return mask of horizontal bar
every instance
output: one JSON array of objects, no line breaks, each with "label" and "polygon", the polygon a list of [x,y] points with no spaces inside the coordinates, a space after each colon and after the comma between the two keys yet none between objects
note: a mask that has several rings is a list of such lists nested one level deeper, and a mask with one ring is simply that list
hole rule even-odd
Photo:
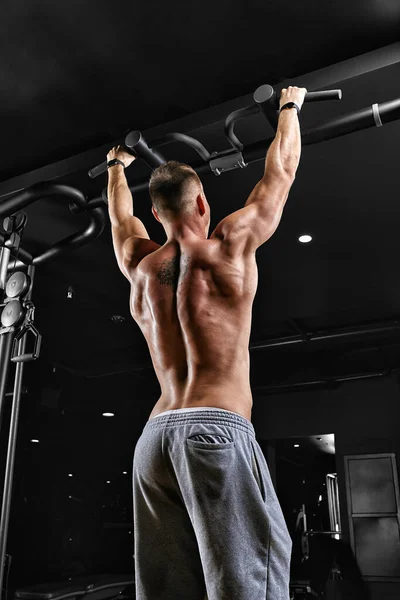
[{"label": "horizontal bar", "polygon": [[[308,145],[320,142],[325,141],[362,130],[377,126],[374,115],[373,107],[368,107],[363,109],[341,116],[317,126],[311,130],[307,131],[302,134],[302,140],[304,145]],[[378,104],[377,108],[382,124],[386,124],[392,121],[400,119],[400,99],[396,99],[385,103]]]},{"label": "horizontal bar", "polygon": [[[377,126],[376,124],[372,107],[368,107],[330,120],[323,124],[303,133],[302,134],[302,145],[309,145],[325,141],[364,129]],[[264,140],[259,141],[249,145],[242,150],[246,164],[250,164],[259,160],[265,160],[266,153],[274,138],[273,136]],[[383,124],[384,124],[400,119],[400,99],[396,99],[391,101],[376,105],[378,110]],[[133,193],[148,190],[148,178],[139,180],[129,188]],[[197,162],[190,165],[198,174],[207,174],[211,172],[209,164],[201,163]],[[89,201],[89,206],[97,206],[98,198]],[[212,156],[215,158],[222,153]],[[226,150],[222,152],[226,155]]]}]

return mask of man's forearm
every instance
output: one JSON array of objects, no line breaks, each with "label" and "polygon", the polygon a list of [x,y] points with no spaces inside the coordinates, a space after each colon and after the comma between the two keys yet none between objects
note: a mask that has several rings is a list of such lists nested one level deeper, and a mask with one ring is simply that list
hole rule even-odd
[{"label": "man's forearm", "polygon": [[123,165],[117,165],[108,169],[108,175],[109,179],[108,184],[108,204],[110,220],[112,225],[116,226],[129,216],[133,216],[133,199],[125,175]]},{"label": "man's forearm", "polygon": [[265,167],[265,175],[279,174],[277,175],[285,174],[294,179],[299,164],[301,153],[301,137],[299,121],[296,109],[285,109],[280,114],[275,138],[268,150]]}]

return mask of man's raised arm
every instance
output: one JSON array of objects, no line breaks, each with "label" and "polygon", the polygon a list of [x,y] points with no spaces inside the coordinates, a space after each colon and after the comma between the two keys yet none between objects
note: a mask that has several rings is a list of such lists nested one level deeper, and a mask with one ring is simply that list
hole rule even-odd
[{"label": "man's raised arm", "polygon": [[[235,245],[238,252],[245,251],[254,251],[271,237],[279,224],[289,192],[295,178],[301,155],[301,136],[297,108],[289,106],[280,113],[276,135],[267,152],[264,175],[254,188],[247,201],[245,207],[226,217],[217,227],[213,235]],[[290,87],[282,90],[280,100],[280,108],[289,103],[295,103],[301,109],[306,92],[305,88]]]},{"label": "man's raised arm", "polygon": [[117,262],[123,274],[127,275],[128,264],[133,266],[143,257],[143,253],[148,249],[149,244],[159,246],[149,240],[149,236],[145,227],[141,220],[134,216],[133,199],[123,170],[134,161],[135,157],[125,151],[118,145],[107,154],[109,180],[108,185],[108,207],[112,230],[113,244]]}]

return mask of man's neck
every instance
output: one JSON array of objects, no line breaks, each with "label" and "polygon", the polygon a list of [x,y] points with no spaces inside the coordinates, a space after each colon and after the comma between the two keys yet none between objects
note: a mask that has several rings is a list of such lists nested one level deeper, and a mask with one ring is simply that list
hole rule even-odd
[{"label": "man's neck", "polygon": [[189,241],[194,238],[207,239],[205,230],[203,225],[195,223],[180,223],[171,225],[168,229],[166,227],[167,239],[168,242],[175,241]]}]

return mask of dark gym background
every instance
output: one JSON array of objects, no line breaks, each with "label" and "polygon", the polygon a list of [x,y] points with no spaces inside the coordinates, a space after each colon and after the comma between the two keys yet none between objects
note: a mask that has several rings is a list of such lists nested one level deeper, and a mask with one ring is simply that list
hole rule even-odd
[{"label": "dark gym background", "polygon": [[[3,10],[0,25],[2,56],[0,68],[0,200],[39,181],[51,181],[74,186],[90,198],[99,197],[107,178],[89,179],[87,170],[105,159],[106,152],[134,128],[143,132],[149,140],[176,130],[199,138],[213,152],[227,147],[222,123],[231,110],[250,104],[255,88],[268,82],[278,90],[289,85],[305,86],[310,90],[342,88],[342,101],[304,106],[301,118],[303,132],[326,119],[400,97],[400,6],[397,0],[278,2],[131,3],[82,2],[16,1]],[[254,398],[253,421],[262,449],[276,448],[270,470],[275,472],[283,504],[285,493],[301,499],[302,492],[293,473],[282,465],[298,460],[302,440],[318,434],[334,434],[335,454],[329,458],[338,476],[343,539],[351,541],[345,469],[345,456],[399,452],[400,286],[398,263],[400,251],[399,122],[395,122],[304,148],[300,166],[280,227],[272,239],[258,251],[259,287],[254,307],[251,343],[251,379]],[[94,573],[133,572],[132,515],[130,477],[134,447],[159,393],[145,342],[129,313],[129,285],[117,268],[108,223],[102,235],[92,243],[37,269],[32,299],[36,306],[35,325],[44,337],[41,358],[26,366],[18,442],[8,551],[13,557],[9,589]],[[65,205],[46,199],[26,208],[29,222],[21,245],[34,254],[85,225],[86,215],[73,215]],[[202,178],[212,210],[211,230],[222,217],[242,206],[264,170],[262,161],[219,176],[207,175]],[[400,597],[400,566],[388,575],[365,580],[373,600],[393,600]],[[245,145],[270,136],[272,131],[260,115],[238,123],[236,130]],[[164,242],[162,230],[152,217],[147,192],[135,193],[135,210],[156,242]],[[164,148],[165,156],[188,162],[198,159],[189,148],[173,145]],[[1,474],[4,467],[10,402],[9,396],[0,434]],[[138,160],[127,173],[130,184],[150,173]],[[298,237],[310,233],[313,242],[300,245]],[[393,546],[393,561],[399,565],[399,547]]]}]

